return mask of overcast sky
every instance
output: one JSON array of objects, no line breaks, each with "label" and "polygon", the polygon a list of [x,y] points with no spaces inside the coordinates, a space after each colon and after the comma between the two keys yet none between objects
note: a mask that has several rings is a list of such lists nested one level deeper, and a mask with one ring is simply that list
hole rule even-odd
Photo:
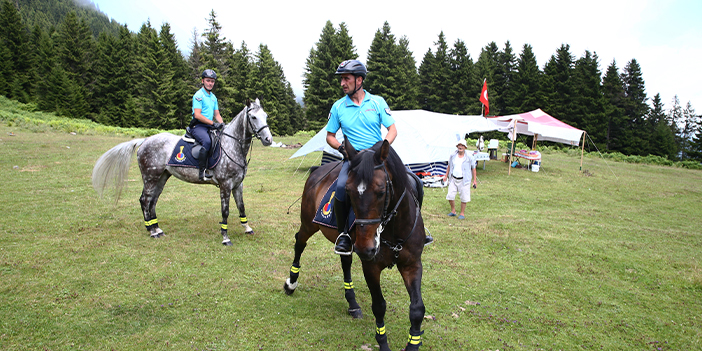
[{"label": "overcast sky", "polygon": [[318,0],[284,1],[176,0],[91,0],[108,16],[135,32],[148,20],[158,31],[164,22],[168,22],[181,50],[186,53],[191,50],[193,29],[201,34],[208,26],[207,19],[211,10],[215,11],[224,36],[238,48],[244,40],[251,51],[257,52],[259,44],[266,44],[282,67],[297,96],[303,96],[302,77],[306,59],[320,36],[325,23],[329,19],[337,29],[340,22],[345,22],[361,60],[365,60],[376,31],[387,21],[397,39],[406,35],[418,66],[429,49],[434,52],[439,33],[443,30],[450,48],[458,38],[465,42],[474,61],[478,58],[481,48],[494,40],[502,50],[505,42],[509,40],[517,57],[525,44],[531,44],[540,69],[562,44],[569,44],[573,55],[578,58],[587,50],[596,52],[600,59],[600,69],[603,74],[614,59],[620,71],[633,57],[641,65],[648,98],[659,92],[667,110],[676,94],[683,106],[690,100],[698,115],[702,113],[702,4],[701,0],[614,0],[568,1],[520,1],[516,0],[470,1],[421,1],[385,1],[334,2]]}]

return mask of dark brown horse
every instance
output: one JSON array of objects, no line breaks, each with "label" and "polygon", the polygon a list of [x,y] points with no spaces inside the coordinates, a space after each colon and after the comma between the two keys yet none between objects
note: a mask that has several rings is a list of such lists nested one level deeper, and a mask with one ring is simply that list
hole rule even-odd
[{"label": "dark brown horse", "polygon": [[[346,192],[357,219],[350,232],[354,245],[354,250],[362,261],[363,272],[372,297],[372,310],[376,320],[376,339],[382,351],[390,351],[384,323],[386,303],[382,293],[380,281],[381,272],[396,265],[403,279],[410,298],[409,315],[411,324],[406,350],[417,350],[421,344],[421,324],[423,320],[425,309],[421,294],[422,265],[421,258],[425,241],[425,232],[416,190],[402,162],[386,140],[369,149],[358,152],[346,141],[345,145],[350,163]],[[301,224],[296,236],[294,260],[284,287],[287,294],[292,294],[297,287],[301,256],[310,237],[320,230],[329,241],[334,243],[338,234],[337,230],[313,223],[313,218],[325,192],[337,177],[340,169],[339,163],[329,163],[312,172],[306,183],[301,200]],[[362,317],[361,308],[356,302],[350,271],[353,256],[340,256],[344,276],[345,296],[349,304],[349,313],[355,318]]]}]

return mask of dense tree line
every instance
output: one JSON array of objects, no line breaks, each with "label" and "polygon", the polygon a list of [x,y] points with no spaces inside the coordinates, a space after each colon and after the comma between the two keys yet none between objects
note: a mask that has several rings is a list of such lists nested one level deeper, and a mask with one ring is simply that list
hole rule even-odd
[{"label": "dense tree line", "polygon": [[[147,22],[136,32],[108,20],[103,14],[88,7],[76,7],[71,0],[0,0],[0,94],[23,102],[34,103],[39,109],[67,116],[88,118],[109,125],[166,129],[183,128],[191,118],[190,98],[199,85],[199,74],[206,68],[214,68],[219,77],[215,90],[224,119],[229,119],[242,109],[246,98],[259,97],[270,116],[268,122],[274,134],[283,135],[302,130],[318,130],[325,125],[330,107],[341,95],[338,79],[333,73],[342,60],[359,58],[345,22],[336,27],[329,21],[323,26],[319,39],[310,50],[303,75],[304,107],[298,104],[282,69],[267,46],[262,44],[253,53],[243,41],[238,48],[224,38],[215,11],[210,12],[207,29],[201,35],[194,31],[189,55],[184,58],[167,23],[156,29]],[[483,113],[479,95],[484,79],[489,85],[490,115],[506,115],[529,111],[539,108],[573,126],[585,130],[598,150],[637,155],[657,155],[675,159],[702,159],[702,123],[689,102],[683,108],[676,96],[667,110],[658,93],[651,100],[647,95],[640,65],[634,58],[620,69],[613,60],[602,73],[597,53],[586,51],[576,58],[566,43],[560,46],[541,69],[529,44],[525,44],[517,55],[508,40],[501,49],[494,41],[482,48],[477,59],[472,58],[465,43],[459,39],[451,46],[442,31],[418,64],[410,50],[408,37],[395,38],[387,21],[376,32],[368,52],[369,73],[364,85],[369,92],[383,96],[392,109],[423,109],[442,113],[475,115]]]},{"label": "dense tree line", "polygon": [[[0,94],[27,103],[35,103],[38,109],[76,118],[87,118],[107,125],[167,129],[184,128],[191,119],[191,96],[199,88],[201,72],[206,68],[215,69],[219,78],[214,90],[219,99],[221,115],[227,120],[232,118],[242,109],[247,98],[260,98],[269,115],[268,123],[275,134],[291,134],[306,127],[301,106],[295,102],[295,97],[282,69],[266,45],[261,45],[255,53],[250,52],[244,42],[238,50],[221,35],[221,27],[213,10],[209,15],[208,27],[202,35],[194,34],[191,52],[187,58],[182,55],[169,24],[165,22],[158,30],[146,21],[135,34],[125,26],[117,25],[115,30],[97,26],[97,35],[90,23],[103,23],[94,19],[100,16],[81,16],[85,9],[77,7],[69,11],[71,2],[19,2],[20,6],[37,5],[26,11],[28,20],[22,21],[22,13],[13,2],[2,0],[0,19]],[[63,19],[55,26],[55,17],[35,16],[45,8],[63,15]],[[31,30],[26,23],[35,23]]]}]

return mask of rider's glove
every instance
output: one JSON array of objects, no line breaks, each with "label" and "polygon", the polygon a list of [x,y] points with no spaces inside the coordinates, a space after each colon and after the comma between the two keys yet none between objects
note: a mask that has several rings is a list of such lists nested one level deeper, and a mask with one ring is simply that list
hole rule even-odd
[{"label": "rider's glove", "polygon": [[347,156],[343,144],[340,144],[338,148],[337,149],[339,153],[341,153],[343,159],[347,159]]},{"label": "rider's glove", "polygon": [[222,123],[214,122],[216,123],[212,123],[214,124],[212,125],[214,129],[221,130],[224,126],[224,124]]}]

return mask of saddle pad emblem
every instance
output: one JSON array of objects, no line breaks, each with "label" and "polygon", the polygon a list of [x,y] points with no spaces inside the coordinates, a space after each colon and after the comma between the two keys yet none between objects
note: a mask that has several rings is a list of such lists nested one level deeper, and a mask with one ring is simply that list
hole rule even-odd
[{"label": "saddle pad emblem", "polygon": [[326,204],[322,207],[321,212],[322,216],[326,219],[331,215],[333,207],[332,202],[334,198],[335,192],[336,191],[332,191],[329,201],[325,203]]},{"label": "saddle pad emblem", "polygon": [[179,162],[183,162],[184,161],[186,157],[183,151],[184,147],[185,146],[180,146],[180,150],[179,153],[176,154],[175,159],[175,160]]}]

